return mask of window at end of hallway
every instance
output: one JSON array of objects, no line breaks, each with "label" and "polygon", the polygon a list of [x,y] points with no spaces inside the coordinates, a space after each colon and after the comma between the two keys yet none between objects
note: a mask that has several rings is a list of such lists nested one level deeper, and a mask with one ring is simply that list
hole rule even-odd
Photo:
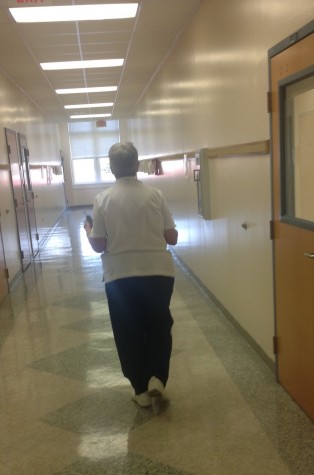
[{"label": "window at end of hallway", "polygon": [[106,122],[106,127],[97,127],[97,123],[92,121],[78,122],[74,122],[68,123],[68,128],[72,163],[73,185],[95,184],[114,181],[114,178],[110,171],[108,153],[111,146],[120,140],[119,127],[119,121],[111,120]]}]

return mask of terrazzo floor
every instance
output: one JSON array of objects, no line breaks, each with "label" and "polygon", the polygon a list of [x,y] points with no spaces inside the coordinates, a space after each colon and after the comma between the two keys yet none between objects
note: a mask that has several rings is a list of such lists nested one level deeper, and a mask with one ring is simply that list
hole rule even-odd
[{"label": "terrazzo floor", "polygon": [[272,371],[225,318],[176,259],[176,284],[171,306],[175,323],[173,330],[173,349],[169,382],[167,388],[170,404],[160,410],[139,408],[131,399],[131,390],[128,382],[121,374],[112,335],[104,289],[100,258],[90,249],[82,227],[82,210],[72,210],[65,214],[36,259],[10,294],[0,305],[0,475],[7,475],[217,475],[314,475],[314,425],[276,382]]}]

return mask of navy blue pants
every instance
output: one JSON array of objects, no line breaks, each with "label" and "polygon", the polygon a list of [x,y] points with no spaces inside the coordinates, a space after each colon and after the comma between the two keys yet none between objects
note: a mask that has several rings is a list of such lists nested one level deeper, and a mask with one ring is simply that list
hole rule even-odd
[{"label": "navy blue pants", "polygon": [[174,278],[161,276],[146,276],[142,277],[132,277],[120,279],[105,284],[111,322],[115,341],[123,374],[131,383],[137,395],[146,391],[149,379],[154,375],[166,385],[169,374],[170,359],[172,348],[172,338],[171,331],[173,320],[169,307],[174,285]]}]

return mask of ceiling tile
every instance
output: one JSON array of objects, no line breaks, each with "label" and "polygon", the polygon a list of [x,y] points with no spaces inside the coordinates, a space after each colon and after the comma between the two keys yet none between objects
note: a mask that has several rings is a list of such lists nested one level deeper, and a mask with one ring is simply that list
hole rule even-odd
[{"label": "ceiling tile", "polygon": [[[7,8],[18,5],[15,0],[1,1],[0,14],[0,67],[41,109],[45,114],[56,121],[68,120],[69,112],[64,110],[64,104],[114,101],[113,118],[128,117],[158,68],[173,46],[174,42],[193,14],[200,0],[140,0],[137,17],[132,19],[32,24],[16,24]],[[106,59],[109,58],[125,58],[125,67],[78,70],[52,71],[43,71],[39,63],[43,62],[64,61],[86,59]],[[119,85],[119,92],[109,93],[66,95],[56,95],[55,88],[105,86]],[[58,4],[66,5],[87,3],[83,0],[59,0]],[[123,3],[133,3],[133,0],[123,0]],[[93,3],[103,3],[102,0],[93,0]],[[110,3],[120,3],[120,0],[111,0]],[[29,8],[35,6],[30,3]],[[52,4],[52,0],[46,2]]]}]

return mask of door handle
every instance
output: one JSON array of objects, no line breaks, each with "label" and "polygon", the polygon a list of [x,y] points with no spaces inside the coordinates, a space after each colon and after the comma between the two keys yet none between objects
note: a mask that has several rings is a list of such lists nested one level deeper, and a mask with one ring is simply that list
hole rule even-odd
[{"label": "door handle", "polygon": [[193,176],[194,182],[199,182],[200,180],[200,171],[199,169],[195,169],[194,171],[193,169]]},{"label": "door handle", "polygon": [[314,253],[306,253],[308,252],[304,253],[304,256],[310,258],[310,259],[314,259]]}]

